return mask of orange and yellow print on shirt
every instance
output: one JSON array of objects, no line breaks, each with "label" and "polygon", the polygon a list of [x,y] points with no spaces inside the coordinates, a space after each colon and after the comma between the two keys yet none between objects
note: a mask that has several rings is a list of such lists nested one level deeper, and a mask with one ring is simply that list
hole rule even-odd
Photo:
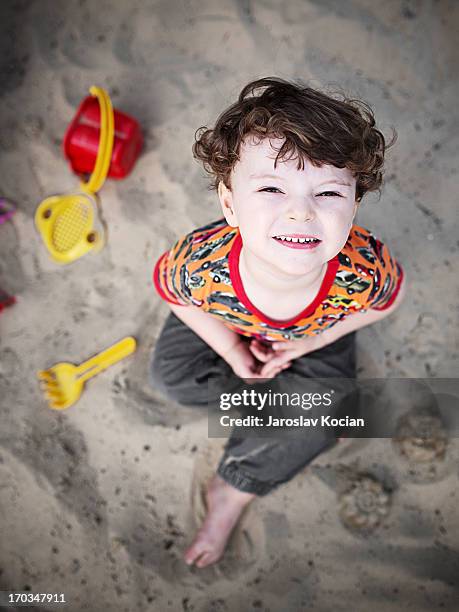
[{"label": "orange and yellow print on shirt", "polygon": [[179,239],[171,249],[162,254],[156,263],[153,276],[156,289],[161,297],[171,303],[184,306],[193,305],[217,318],[232,330],[242,335],[269,341],[290,340],[320,333],[356,312],[364,312],[369,309],[383,310],[391,305],[399,290],[403,275],[402,267],[391,255],[387,247],[368,230],[353,224],[346,244],[338,255],[328,262],[326,273],[316,297],[296,316],[288,320],[281,321],[270,319],[252,304],[245,293],[239,273],[239,257],[242,245],[242,241],[238,228],[232,228],[224,218],[192,231]]}]

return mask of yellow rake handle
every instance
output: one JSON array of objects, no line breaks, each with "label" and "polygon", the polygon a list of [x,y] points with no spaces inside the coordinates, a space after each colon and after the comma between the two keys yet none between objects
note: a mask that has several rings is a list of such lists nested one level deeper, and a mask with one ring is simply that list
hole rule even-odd
[{"label": "yellow rake handle", "polygon": [[127,337],[100,353],[79,365],[76,374],[78,376],[78,380],[83,382],[91,378],[112,365],[134,352],[136,348],[136,340],[132,337]]},{"label": "yellow rake handle", "polygon": [[108,93],[103,89],[93,85],[90,89],[91,95],[97,97],[100,107],[100,133],[98,151],[94,169],[88,183],[82,182],[79,187],[86,193],[95,194],[100,190],[107,176],[110,164],[112,153],[114,138],[114,116],[112,104]]}]

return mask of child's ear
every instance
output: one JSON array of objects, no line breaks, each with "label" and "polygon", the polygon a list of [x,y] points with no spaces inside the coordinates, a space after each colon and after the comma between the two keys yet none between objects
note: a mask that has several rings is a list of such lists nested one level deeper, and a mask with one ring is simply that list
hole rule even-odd
[{"label": "child's ear", "polygon": [[218,187],[218,194],[223,213],[226,220],[228,224],[232,227],[238,227],[238,222],[234,210],[233,202],[233,198],[231,190],[226,187],[222,181],[220,181]]}]

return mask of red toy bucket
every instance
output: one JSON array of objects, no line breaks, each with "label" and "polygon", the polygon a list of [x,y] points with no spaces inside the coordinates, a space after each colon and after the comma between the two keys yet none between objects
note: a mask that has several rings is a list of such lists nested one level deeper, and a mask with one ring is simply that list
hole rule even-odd
[{"label": "red toy bucket", "polygon": [[[91,174],[94,168],[98,151],[100,134],[100,106],[97,98],[93,96],[87,96],[81,103],[75,116],[65,134],[63,144],[64,155],[69,160],[72,170],[77,174]],[[107,177],[121,179],[128,175],[140,153],[143,145],[143,139],[138,122],[128,115],[114,109],[114,124],[115,134],[111,159]]]}]

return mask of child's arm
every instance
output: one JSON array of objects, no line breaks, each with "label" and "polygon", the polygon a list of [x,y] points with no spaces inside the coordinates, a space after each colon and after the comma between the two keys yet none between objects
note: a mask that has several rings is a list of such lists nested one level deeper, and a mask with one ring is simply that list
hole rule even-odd
[{"label": "child's arm", "polygon": [[404,276],[401,283],[397,296],[391,306],[383,310],[376,310],[370,308],[367,312],[354,314],[338,324],[320,334],[319,339],[321,346],[325,346],[337,340],[341,337],[351,332],[355,331],[385,318],[394,312],[401,305],[406,293],[406,276]]},{"label": "child's arm", "polygon": [[241,342],[240,336],[236,333],[232,331],[222,323],[215,319],[214,317],[194,306],[177,306],[169,302],[168,304],[173,313],[208,344],[213,350],[223,358],[236,346]]},{"label": "child's arm", "polygon": [[[223,324],[207,313],[194,306],[178,306],[169,302],[170,307],[174,314],[199,336],[218,354],[230,365],[234,373],[249,384],[253,384],[253,379],[262,377],[259,370],[259,363],[239,334],[233,332]],[[269,378],[274,377],[283,367],[270,372]],[[267,375],[263,373],[263,379]]]}]

